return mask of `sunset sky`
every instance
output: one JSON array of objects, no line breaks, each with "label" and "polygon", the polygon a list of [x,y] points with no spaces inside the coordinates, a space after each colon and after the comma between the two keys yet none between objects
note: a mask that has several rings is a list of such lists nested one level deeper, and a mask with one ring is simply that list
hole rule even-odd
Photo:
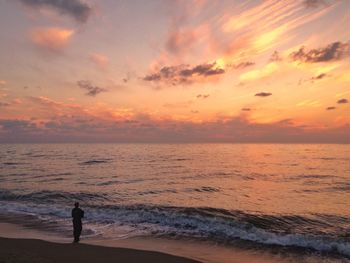
[{"label": "sunset sky", "polygon": [[285,142],[350,143],[350,1],[342,0],[178,0],[0,0],[0,142]]}]

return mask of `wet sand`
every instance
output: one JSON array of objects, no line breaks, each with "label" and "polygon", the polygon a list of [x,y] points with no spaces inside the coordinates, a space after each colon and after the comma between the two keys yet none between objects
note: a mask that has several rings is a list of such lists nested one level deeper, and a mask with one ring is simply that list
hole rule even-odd
[{"label": "wet sand", "polygon": [[327,262],[349,262],[347,261],[320,261],[319,258],[292,255],[288,256],[259,250],[243,249],[230,247],[218,246],[212,243],[200,242],[195,242],[188,240],[176,240],[148,238],[127,238],[123,239],[101,238],[91,238],[83,239],[81,243],[77,244],[72,244],[72,238],[63,237],[54,232],[44,231],[26,227],[17,224],[0,222],[0,263],[4,262],[9,263],[22,263],[77,262],[122,262],[135,263],[144,262],[191,263],[199,262],[208,263],[298,263],[302,262],[306,263]]},{"label": "wet sand", "polygon": [[[0,222],[0,262],[17,263],[28,262],[101,262],[127,262],[131,263],[144,262],[180,262],[228,263],[249,262],[255,263],[278,262],[266,256],[260,257],[252,256],[241,251],[228,250],[220,247],[214,247],[211,245],[197,244],[192,242],[161,239],[136,238],[118,239],[83,239],[80,244],[71,244],[72,239],[60,236],[55,233],[39,230],[12,223],[4,222]],[[150,261],[146,261],[145,257],[149,257]],[[79,257],[77,261],[72,257]]]},{"label": "wet sand", "polygon": [[79,262],[89,263],[108,262],[123,262],[138,263],[136,262],[151,263],[163,262],[172,263],[199,263],[199,261],[157,252],[123,248],[117,248],[107,247],[85,244],[70,244],[54,243],[46,241],[33,239],[18,239],[0,238],[0,262],[26,263],[33,262],[39,263],[58,262],[74,263]]},{"label": "wet sand", "polygon": [[160,262],[177,263],[201,263],[198,261],[180,256],[176,256],[164,253],[139,249],[105,246],[100,241],[96,244],[87,244],[85,239],[82,243],[77,244],[71,243],[71,238],[61,237],[53,233],[27,228],[16,224],[4,222],[0,222],[0,263],[31,263],[72,262],[97,263],[102,262],[106,263],[110,262],[147,263],[156,263]]}]

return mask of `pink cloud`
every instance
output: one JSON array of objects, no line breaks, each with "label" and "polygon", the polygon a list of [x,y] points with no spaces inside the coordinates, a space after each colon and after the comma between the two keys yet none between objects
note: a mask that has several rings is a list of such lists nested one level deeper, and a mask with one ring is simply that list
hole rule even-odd
[{"label": "pink cloud", "polygon": [[74,34],[74,30],[67,29],[63,28],[53,27],[46,27],[44,28],[36,28],[32,30],[30,34],[31,40],[34,44],[41,48],[45,50],[53,53],[62,52],[69,42],[71,38]]},{"label": "pink cloud", "polygon": [[105,55],[98,53],[91,53],[89,56],[89,60],[94,64],[100,69],[104,69],[103,70],[107,68],[109,64],[109,58]]},{"label": "pink cloud", "polygon": [[167,39],[165,45],[166,51],[174,55],[184,55],[190,53],[194,48],[198,49],[198,45],[201,44],[206,37],[210,35],[209,29],[208,25],[204,24],[199,25],[194,27],[180,27],[176,25],[172,28],[171,28]]},{"label": "pink cloud", "polygon": [[144,114],[132,116],[129,118],[110,120],[96,116],[82,115],[67,115],[56,118],[41,120],[1,119],[0,124],[1,142],[8,142],[21,140],[21,142],[35,142],[39,141],[50,142],[257,142],[274,143],[278,142],[291,143],[299,142],[300,143],[350,143],[349,139],[350,125],[346,125],[337,128],[319,129],[310,129],[303,127],[294,126],[290,120],[283,121],[267,124],[262,124],[252,123],[242,117],[232,117],[224,121],[220,120],[209,122],[197,123],[178,121],[169,119],[159,120],[155,120]]}]

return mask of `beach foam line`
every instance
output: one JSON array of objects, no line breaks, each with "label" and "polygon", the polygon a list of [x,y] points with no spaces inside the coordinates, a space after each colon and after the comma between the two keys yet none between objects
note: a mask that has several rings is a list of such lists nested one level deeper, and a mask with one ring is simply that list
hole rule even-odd
[{"label": "beach foam line", "polygon": [[[261,263],[300,263],[300,255],[291,253],[286,255],[273,252],[246,249],[244,248],[236,248],[224,246],[219,246],[214,243],[202,242],[187,240],[179,240],[159,238],[134,238],[118,240],[115,239],[97,238],[91,239],[82,239],[82,244],[88,244],[101,247],[123,248],[140,250],[145,251],[152,251],[161,252],[170,255],[174,255],[207,263],[230,263],[237,262],[246,263],[250,262]],[[33,239],[65,244],[71,243],[72,237],[65,238],[55,235],[55,233],[24,228],[17,224],[1,223],[0,217],[0,236],[9,238],[24,239]],[[314,261],[304,261],[306,262],[329,263],[329,259],[311,255],[306,256]],[[341,259],[336,259],[332,258],[332,263],[346,263]],[[37,259],[35,262],[41,263]],[[17,255],[15,253],[11,255]]]},{"label": "beach foam line", "polygon": [[[104,235],[105,227],[118,229],[128,227],[128,236],[146,236],[187,238],[213,241],[225,244],[232,244],[238,240],[242,240],[267,245],[277,245],[287,247],[296,247],[315,250],[328,253],[336,253],[350,257],[350,244],[348,236],[339,236],[336,231],[332,234],[320,232],[324,229],[339,231],[339,225],[332,230],[332,221],[337,220],[337,216],[312,218],[297,216],[276,216],[244,213],[240,211],[230,211],[222,209],[208,208],[194,208],[136,205],[125,206],[105,205],[103,206],[85,206],[86,214],[85,223],[86,235],[91,236]],[[1,213],[8,213],[30,215],[50,224],[57,223],[57,228],[67,232],[70,227],[70,207],[57,204],[36,204],[25,202],[7,202],[1,201]],[[346,220],[342,217],[338,222],[344,224],[343,233],[346,233]]]}]

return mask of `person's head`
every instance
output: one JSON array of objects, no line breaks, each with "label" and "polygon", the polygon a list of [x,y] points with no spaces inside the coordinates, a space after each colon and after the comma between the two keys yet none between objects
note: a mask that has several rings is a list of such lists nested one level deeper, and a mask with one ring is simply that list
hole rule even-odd
[{"label": "person's head", "polygon": [[75,202],[74,206],[77,208],[79,207],[79,202]]}]

